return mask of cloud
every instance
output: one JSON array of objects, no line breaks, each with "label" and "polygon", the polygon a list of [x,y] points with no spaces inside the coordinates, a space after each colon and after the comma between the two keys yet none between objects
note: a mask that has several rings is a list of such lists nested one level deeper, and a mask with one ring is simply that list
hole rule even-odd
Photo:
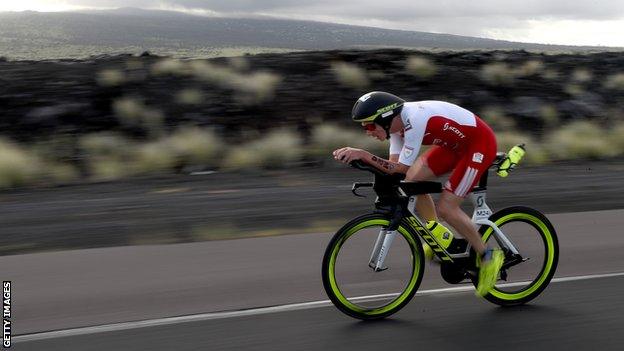
[{"label": "cloud", "polygon": [[[290,19],[311,20],[396,29],[444,33],[524,41],[570,44],[577,43],[582,37],[584,44],[606,43],[610,33],[620,33],[624,27],[624,0],[574,0],[425,0],[231,0],[63,0],[64,4],[77,6],[101,8],[132,7],[188,11],[198,14],[211,14],[241,17],[263,15]],[[54,4],[55,0],[35,0]],[[617,43],[624,43],[618,36]]]},{"label": "cloud", "polygon": [[372,0],[310,0],[306,1],[292,0],[164,0],[157,1],[141,0],[66,0],[65,2],[83,6],[106,7],[171,7],[208,10],[224,13],[238,13],[249,14],[273,12],[279,13],[324,15],[355,19],[377,19],[386,21],[431,18],[452,18],[465,17],[486,19],[497,17],[512,17],[518,19],[526,19],[547,18],[597,20],[602,19],[614,19],[624,17],[624,0],[601,0],[598,6],[595,0],[476,0],[469,1],[463,0],[390,0],[386,1]]}]

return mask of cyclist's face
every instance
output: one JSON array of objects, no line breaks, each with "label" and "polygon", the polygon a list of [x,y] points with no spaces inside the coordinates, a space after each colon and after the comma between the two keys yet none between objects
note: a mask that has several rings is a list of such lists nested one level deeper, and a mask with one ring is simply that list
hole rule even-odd
[{"label": "cyclist's face", "polygon": [[380,126],[374,123],[362,123],[362,125],[365,130],[367,135],[375,138],[382,141],[386,139],[386,133],[384,129]]}]

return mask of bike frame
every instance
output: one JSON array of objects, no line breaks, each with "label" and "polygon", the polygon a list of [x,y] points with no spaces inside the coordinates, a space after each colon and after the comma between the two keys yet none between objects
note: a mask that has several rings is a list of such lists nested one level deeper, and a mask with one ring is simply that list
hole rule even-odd
[{"label": "bike frame", "polygon": [[[417,196],[410,196],[407,208],[412,216],[406,217],[407,221],[424,242],[428,244],[442,262],[454,263],[458,259],[470,257],[471,246],[469,242],[464,252],[460,253],[452,254],[446,251],[423,223],[425,223],[418,215],[416,210]],[[486,202],[486,189],[483,187],[477,190],[477,188],[469,195],[474,207],[472,221],[477,226],[484,225],[492,228],[494,232],[494,236],[501,248],[505,248],[514,254],[519,253],[513,244],[500,229],[496,224],[489,220],[492,211]],[[386,269],[384,262],[397,231],[393,230],[381,229],[377,238],[370,258],[369,265],[374,271],[382,271]]]}]

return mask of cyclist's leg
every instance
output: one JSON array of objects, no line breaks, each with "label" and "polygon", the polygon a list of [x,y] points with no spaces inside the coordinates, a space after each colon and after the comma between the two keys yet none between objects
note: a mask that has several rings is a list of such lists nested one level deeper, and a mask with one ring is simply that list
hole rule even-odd
[{"label": "cyclist's leg", "polygon": [[[420,181],[431,180],[451,170],[456,161],[454,154],[438,146],[433,146],[418,158],[413,166],[409,169],[405,179],[409,181]],[[423,219],[427,221],[433,220],[438,221],[434,203],[431,195],[426,194],[417,196],[417,200],[416,209]]]},{"label": "cyclist's leg", "polygon": [[486,248],[471,219],[460,207],[466,195],[469,193],[489,167],[495,156],[495,144],[492,150],[491,145],[470,147],[462,156],[445,185],[444,190],[438,203],[438,211],[441,217],[467,239],[471,245],[478,253],[483,254]]},{"label": "cyclist's leg", "polygon": [[482,254],[485,252],[486,248],[485,244],[481,241],[481,237],[475,228],[470,217],[462,210],[460,206],[464,199],[464,198],[456,195],[447,189],[445,189],[441,195],[438,205],[438,210],[441,217],[461,234],[465,238],[468,240],[471,245],[478,253]]},{"label": "cyclist's leg", "polygon": [[492,130],[483,122],[479,119],[477,119],[479,134],[474,136],[473,141],[461,155],[449,179],[445,185],[445,190],[441,196],[438,205],[438,211],[443,219],[450,224],[466,238],[474,249],[482,255],[486,248],[479,235],[470,218],[460,207],[465,197],[473,188],[477,184],[481,177],[488,169],[495,157],[497,149],[495,136]]}]

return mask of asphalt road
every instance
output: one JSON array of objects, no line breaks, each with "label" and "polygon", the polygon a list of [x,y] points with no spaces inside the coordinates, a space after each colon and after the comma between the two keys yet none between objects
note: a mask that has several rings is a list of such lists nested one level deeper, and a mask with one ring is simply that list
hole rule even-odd
[{"label": "asphalt road", "polygon": [[[183,244],[91,249],[0,257],[3,280],[13,281],[14,336],[45,331],[219,311],[236,310],[326,299],[320,280],[320,259],[331,234],[306,234],[286,236]],[[616,272],[624,272],[624,238],[621,234],[621,226],[624,210],[549,215],[558,231],[561,253],[557,277]],[[435,266],[428,265],[421,289],[448,287],[440,278]],[[591,304],[597,299],[602,299],[601,290],[595,290],[596,297],[590,298],[585,302]],[[539,305],[549,306],[540,299]],[[550,287],[543,296],[550,295]]]},{"label": "asphalt road", "polygon": [[344,316],[331,307],[177,324],[171,325],[25,342],[14,344],[14,350],[83,350],[322,350],[371,350],[388,349],[392,350],[419,349],[454,350],[594,350],[620,350],[624,339],[622,328],[624,305],[622,294],[624,287],[624,276],[609,278],[553,283],[543,297],[529,305],[511,308],[495,307],[475,298],[471,292],[449,294],[418,296],[404,309],[392,318],[374,322],[360,322]]}]

